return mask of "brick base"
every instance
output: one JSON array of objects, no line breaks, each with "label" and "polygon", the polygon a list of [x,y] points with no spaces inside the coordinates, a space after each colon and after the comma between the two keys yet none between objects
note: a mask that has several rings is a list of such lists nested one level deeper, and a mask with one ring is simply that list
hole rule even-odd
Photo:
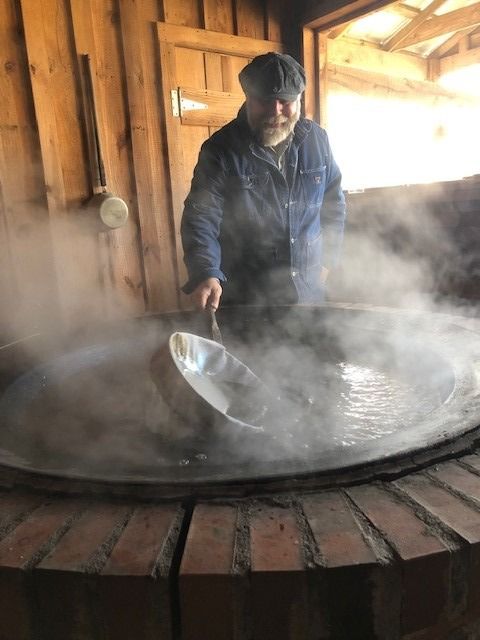
[{"label": "brick base", "polygon": [[154,640],[479,640],[480,630],[480,457],[474,454],[387,482],[378,482],[342,489],[226,501],[197,502],[190,517],[180,504],[138,503],[131,501],[54,497],[11,490],[0,493],[0,639],[5,640],[63,640],[83,638]]}]

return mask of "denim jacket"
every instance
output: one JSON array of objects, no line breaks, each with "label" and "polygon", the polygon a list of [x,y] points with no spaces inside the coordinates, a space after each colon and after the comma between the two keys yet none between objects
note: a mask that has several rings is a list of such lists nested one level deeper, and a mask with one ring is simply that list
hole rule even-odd
[{"label": "denim jacket", "polygon": [[[202,146],[189,193],[186,199],[181,228],[184,258],[190,278],[182,290],[190,294],[200,282],[210,277],[217,277],[224,287],[234,292],[234,302],[255,302],[267,292],[270,300],[282,302],[283,292],[289,288],[296,293],[294,302],[307,303],[322,302],[324,291],[319,279],[322,265],[331,268],[337,264],[343,235],[345,216],[345,201],[341,186],[341,174],[333,158],[326,132],[310,120],[300,118],[295,127],[292,140],[286,152],[283,174],[266,148],[256,143],[251,134],[244,104],[236,118],[210,137]],[[274,272],[279,277],[269,278]]]}]

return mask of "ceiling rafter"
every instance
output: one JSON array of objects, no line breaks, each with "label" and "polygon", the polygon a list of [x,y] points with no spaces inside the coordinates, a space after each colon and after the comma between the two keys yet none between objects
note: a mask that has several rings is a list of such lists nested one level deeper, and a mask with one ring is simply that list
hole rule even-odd
[{"label": "ceiling rafter", "polygon": [[458,31],[449,38],[430,53],[429,58],[440,58],[448,54],[454,46],[455,47],[462,40],[470,34],[476,30],[476,27],[471,27],[466,29]]},{"label": "ceiling rafter", "polygon": [[407,37],[411,35],[417,29],[428,20],[438,8],[444,4],[446,0],[433,0],[430,4],[406,25],[394,34],[384,42],[382,48],[386,51],[393,51],[402,47],[402,45]]},{"label": "ceiling rafter", "polygon": [[480,1],[472,5],[458,9],[452,11],[438,16],[433,16],[426,20],[407,36],[397,48],[404,48],[433,38],[442,35],[478,25],[480,24]]},{"label": "ceiling rafter", "polygon": [[334,39],[338,38],[344,34],[346,33],[353,21],[341,25],[331,30],[328,34],[329,39]]},{"label": "ceiling rafter", "polygon": [[[381,6],[364,15],[363,17],[370,16],[376,13],[381,13],[385,11],[402,15],[410,19],[416,16],[420,11],[419,9],[409,6],[397,1],[385,6]],[[346,22],[345,22],[338,26],[331,29],[328,33],[328,39],[336,39],[344,35],[348,30],[351,25],[359,20],[359,18],[354,18]]]},{"label": "ceiling rafter", "polygon": [[444,57],[439,59],[440,69],[440,74],[446,73],[475,64],[480,64],[480,47],[468,50],[467,51],[449,56]]}]

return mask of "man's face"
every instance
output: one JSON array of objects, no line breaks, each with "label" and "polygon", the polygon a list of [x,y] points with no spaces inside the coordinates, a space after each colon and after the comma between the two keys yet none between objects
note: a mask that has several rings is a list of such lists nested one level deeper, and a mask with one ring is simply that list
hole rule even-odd
[{"label": "man's face", "polygon": [[296,99],[292,101],[271,99],[267,100],[263,100],[252,96],[247,96],[246,100],[247,116],[250,127],[260,143],[265,146],[274,146],[282,142],[289,136],[300,116],[300,96]]}]

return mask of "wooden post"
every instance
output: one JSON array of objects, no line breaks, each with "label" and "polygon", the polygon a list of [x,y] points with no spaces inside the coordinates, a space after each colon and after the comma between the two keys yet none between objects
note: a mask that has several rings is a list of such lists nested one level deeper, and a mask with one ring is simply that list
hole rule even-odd
[{"label": "wooden post", "polygon": [[320,124],[323,128],[327,128],[328,114],[327,104],[328,90],[328,37],[326,33],[316,33],[317,43],[316,50],[318,51],[319,69],[318,96],[318,102],[320,113]]}]

